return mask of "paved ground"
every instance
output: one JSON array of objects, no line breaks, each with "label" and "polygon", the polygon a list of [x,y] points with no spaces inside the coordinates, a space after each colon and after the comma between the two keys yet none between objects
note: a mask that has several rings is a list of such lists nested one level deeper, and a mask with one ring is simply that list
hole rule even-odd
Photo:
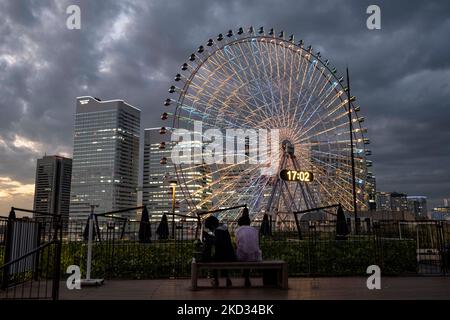
[{"label": "paved ground", "polygon": [[341,299],[357,300],[362,299],[430,299],[434,300],[445,299],[450,299],[450,277],[383,277],[381,282],[382,290],[368,290],[366,286],[366,278],[358,277],[335,277],[331,278],[289,278],[289,290],[283,290],[272,288],[263,288],[259,279],[252,279],[253,288],[243,288],[243,279],[233,279],[233,287],[214,289],[210,287],[208,279],[201,279],[198,284],[205,287],[197,291],[190,290],[190,279],[164,280],[109,280],[99,287],[86,287],[79,290],[67,290],[65,283],[61,284],[60,299],[85,299],[89,300],[98,299],[108,300],[113,299],[130,299],[135,300],[158,299],[200,299],[219,300],[228,299],[232,300],[243,299],[247,300],[258,299],[281,300],[285,299],[298,300],[320,299],[318,300]]}]

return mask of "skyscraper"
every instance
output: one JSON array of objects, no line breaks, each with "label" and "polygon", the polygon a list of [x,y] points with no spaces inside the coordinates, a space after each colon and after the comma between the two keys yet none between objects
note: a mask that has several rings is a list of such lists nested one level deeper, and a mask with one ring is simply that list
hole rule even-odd
[{"label": "skyscraper", "polygon": [[444,198],[443,201],[444,203],[444,207],[450,207],[450,198]]},{"label": "skyscraper", "polygon": [[386,211],[393,211],[402,212],[408,210],[407,195],[403,193],[393,192],[376,192],[376,204],[377,210]]},{"label": "skyscraper", "polygon": [[[122,209],[136,207],[137,203],[137,196],[139,160],[140,110],[121,100],[102,101],[97,98],[87,96],[77,98],[75,121],[73,162],[70,216],[74,218],[85,217],[90,213],[90,204],[99,205],[95,212],[105,212]],[[134,217],[135,212],[131,211],[121,215]]]},{"label": "skyscraper", "polygon": [[366,190],[368,201],[368,209],[372,211],[377,209],[376,200],[376,179],[372,172],[368,171],[367,173]]},{"label": "skyscraper", "polygon": [[[161,128],[150,128],[145,129],[144,140],[144,147],[142,203],[147,206],[152,218],[157,219],[164,213],[172,213],[172,202],[170,181],[177,181],[177,176],[171,158],[171,153],[174,142],[171,141],[170,128],[167,128],[167,133],[161,134]],[[211,177],[206,175],[204,167],[198,169],[194,168],[183,173],[188,181],[187,185],[179,186],[176,187],[175,196],[177,204],[175,212],[184,214],[189,213],[190,208],[185,200],[185,196],[181,189],[182,187],[192,195],[190,199],[193,204],[200,203],[211,194],[207,184],[211,182]],[[208,209],[208,203],[202,204],[199,209]],[[199,192],[194,195],[197,190]]]},{"label": "skyscraper", "polygon": [[54,213],[62,215],[63,221],[67,221],[69,215],[69,211],[71,184],[72,159],[54,155],[52,156],[45,156],[37,161],[35,181],[34,208],[35,211],[50,213]]},{"label": "skyscraper", "polygon": [[427,197],[425,196],[408,196],[407,198],[408,206],[408,210],[414,214],[416,219],[426,219],[428,218],[427,205]]},{"label": "skyscraper", "polygon": [[450,199],[446,198],[445,198],[443,202],[443,204],[445,205],[436,207],[431,210],[431,219],[436,220],[450,220]]}]

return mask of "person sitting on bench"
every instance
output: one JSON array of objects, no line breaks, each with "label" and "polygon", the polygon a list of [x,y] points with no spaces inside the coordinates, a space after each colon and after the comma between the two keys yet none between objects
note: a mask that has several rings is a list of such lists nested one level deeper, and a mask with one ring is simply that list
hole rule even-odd
[{"label": "person sitting on bench", "polygon": [[[231,241],[231,237],[229,233],[226,225],[220,224],[218,219],[213,216],[209,216],[205,221],[205,227],[214,233],[214,235],[205,234],[205,241],[207,248],[205,251],[210,252],[213,244],[214,248],[214,254],[212,258],[213,262],[229,262],[236,261],[236,257],[233,246]],[[218,270],[213,270],[213,274],[212,287],[219,287]],[[222,270],[222,274],[226,279],[226,286],[228,287],[232,286],[232,282],[229,277],[228,270]]]},{"label": "person sitting on bench", "polygon": [[[248,209],[244,208],[242,216],[238,220],[238,227],[235,232],[236,236],[237,248],[236,253],[238,261],[262,261],[262,254],[259,245],[259,237],[258,232],[255,228],[250,226],[250,218],[248,214]],[[250,276],[250,269],[244,269],[245,287],[251,287]]]}]

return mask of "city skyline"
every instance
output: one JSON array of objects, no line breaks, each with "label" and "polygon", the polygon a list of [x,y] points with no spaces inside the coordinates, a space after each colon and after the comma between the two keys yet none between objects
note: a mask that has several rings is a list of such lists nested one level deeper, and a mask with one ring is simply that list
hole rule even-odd
[{"label": "city skyline", "polygon": [[[233,3],[227,6],[217,2],[180,3],[169,7],[160,2],[151,6],[143,2],[112,3],[77,1],[82,11],[82,30],[68,30],[65,26],[65,9],[69,2],[35,4],[25,1],[0,3],[1,31],[4,40],[0,45],[0,105],[3,115],[0,126],[0,210],[6,215],[10,206],[32,208],[34,192],[35,161],[46,153],[72,157],[74,97],[85,95],[99,96],[105,99],[123,99],[142,108],[142,128],[160,125],[159,118],[170,80],[179,71],[179,66],[205,39],[238,27],[258,26],[274,27],[302,38],[317,51],[321,51],[342,74],[348,63],[352,80],[352,91],[356,96],[362,115],[366,117],[378,190],[403,192],[409,195],[424,195],[428,197],[430,208],[440,205],[450,189],[450,171],[448,167],[450,131],[448,127],[450,84],[449,44],[443,41],[450,28],[447,3],[379,2],[382,13],[382,30],[370,31],[365,26],[367,2],[338,4],[286,1],[268,14],[269,3]],[[196,11],[181,21],[172,21],[171,17],[189,11]],[[317,14],[313,21],[311,11]]]}]

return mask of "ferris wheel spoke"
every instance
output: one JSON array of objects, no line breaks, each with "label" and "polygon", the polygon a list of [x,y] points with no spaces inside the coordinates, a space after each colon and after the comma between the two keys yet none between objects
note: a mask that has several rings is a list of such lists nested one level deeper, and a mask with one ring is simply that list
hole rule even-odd
[{"label": "ferris wheel spoke", "polygon": [[[240,81],[240,85],[238,85],[238,87],[240,90],[244,90],[248,91],[248,87],[247,89],[248,84],[246,80],[242,79],[240,75],[236,69],[232,68],[230,68],[229,64],[225,63],[215,62],[214,59],[212,59],[213,63],[217,63],[218,65],[217,69],[221,69],[228,68],[228,69],[231,73],[233,75],[234,79],[238,79],[239,83]],[[257,104],[256,99],[253,104],[255,105]],[[246,106],[246,104],[243,105]],[[236,92],[238,91],[237,89]]]},{"label": "ferris wheel spoke", "polygon": [[[282,51],[282,46],[278,46],[274,45],[276,46],[271,46],[271,48],[275,53],[275,55],[271,55],[275,58],[276,70],[277,88],[278,90],[277,95],[278,99],[279,107],[281,110],[281,114],[286,114],[284,103],[282,99],[283,97],[282,90],[283,80],[281,77],[282,70],[281,72],[282,67],[279,55],[279,51]],[[285,122],[284,119],[282,125],[285,126]]]},{"label": "ferris wheel spoke", "polygon": [[[268,109],[270,107],[271,114],[273,115],[277,114],[275,96],[273,88],[273,82],[272,77],[273,77],[271,60],[269,59],[264,59],[264,56],[261,56],[262,68],[263,66],[264,74],[264,78],[267,84],[268,90],[270,93],[270,105],[268,105]],[[261,44],[257,44],[261,53],[263,50],[268,51],[268,44],[264,42],[264,46],[261,42]],[[270,77],[268,73],[268,72],[268,68],[270,68]],[[268,55],[266,54],[266,58],[268,58]],[[262,47],[265,46],[265,48]],[[281,122],[280,125],[281,127]]]},{"label": "ferris wheel spoke", "polygon": [[295,64],[295,60],[293,59],[292,58],[293,62],[291,64],[291,72],[289,90],[289,96],[290,116],[291,120],[290,122],[290,126],[294,126],[297,127],[298,123],[297,115],[299,110],[302,106],[299,102],[300,99],[298,99],[302,96],[301,92],[301,88],[297,93],[297,98],[294,103],[295,94],[293,98],[292,93],[292,91],[297,91],[296,88],[298,84],[298,75],[301,73],[297,70],[301,69],[301,66],[303,61],[304,60],[299,58],[299,60],[298,67],[296,72],[297,76],[294,80],[294,88],[292,88],[292,83],[293,77],[292,73],[295,68],[292,64],[296,65]]},{"label": "ferris wheel spoke", "polygon": [[[254,208],[255,204],[263,193],[264,192],[264,188],[267,183],[269,179],[264,176],[260,175],[250,180],[251,184],[250,185],[247,189],[246,192],[241,192],[238,197],[236,201],[237,204],[241,204],[242,200],[248,198],[249,196],[257,194],[249,203],[246,203],[250,211]],[[261,180],[266,180],[266,182],[261,182]]]},{"label": "ferris wheel spoke", "polygon": [[[217,111],[222,111],[230,110],[234,112],[232,113],[241,113],[241,116],[243,110],[234,108],[227,103],[227,101],[228,101],[234,97],[235,97],[242,103],[241,105],[248,114],[254,116],[255,111],[250,109],[248,101],[242,100],[242,97],[236,94],[236,92],[241,88],[237,88],[232,94],[227,97],[217,93],[212,93],[207,95],[210,99],[214,99],[218,100],[222,97],[223,100],[220,101],[220,105],[217,106],[210,100],[204,103],[205,106],[210,105],[210,108],[217,109]],[[221,107],[225,106],[225,108]],[[268,116],[270,115],[266,115],[264,116]],[[244,86],[245,84],[241,85]],[[257,121],[258,119],[254,120]],[[205,112],[207,111],[206,109]]]},{"label": "ferris wheel spoke", "polygon": [[[297,97],[295,105],[296,105],[296,110],[299,108],[300,108],[301,100],[304,99],[305,99],[304,91],[303,87],[306,76],[306,72],[303,72],[303,76],[300,84],[300,88],[297,92]],[[305,113],[305,109],[303,106],[301,114],[298,120],[300,122],[302,118],[304,111]],[[306,69],[307,67],[308,66],[303,67]],[[295,114],[297,114],[297,110],[296,112],[295,110]]]},{"label": "ferris wheel spoke", "polygon": [[[217,174],[221,173],[223,176],[227,176],[231,171],[236,170],[241,165],[245,165],[245,163],[250,161],[252,160],[256,161],[257,159],[257,155],[254,157],[247,157],[243,160],[234,164],[218,164],[224,167],[219,169],[218,169],[213,173]],[[184,172],[188,172],[195,169],[196,170],[205,166],[205,164],[197,164],[199,165],[194,165],[190,167],[180,167],[180,169]],[[185,184],[190,184],[196,180],[185,180]],[[208,186],[213,186],[218,183],[217,181],[212,183]],[[199,192],[206,190],[204,189],[200,189]]]},{"label": "ferris wheel spoke", "polygon": [[[265,104],[263,103],[258,103],[259,97],[255,97],[254,95],[246,95],[241,93],[238,97],[235,92],[234,94],[227,98],[228,99],[232,99],[235,95],[243,104],[241,105],[252,112],[250,113],[256,113],[255,110],[257,111],[261,110],[263,114],[261,115],[267,117],[271,115],[265,114],[264,109]],[[246,96],[247,100],[245,101],[241,99],[245,98]],[[252,105],[256,109],[251,110]],[[237,112],[240,111],[233,108],[233,110]],[[250,103],[252,102],[248,100],[254,100],[252,101],[256,103]],[[258,119],[254,120],[257,121]]]},{"label": "ferris wheel spoke", "polygon": [[275,92],[274,91],[274,80],[273,82],[274,74],[274,67],[272,63],[271,52],[271,44],[267,42],[265,44],[267,54],[266,55],[269,65],[268,64],[269,70],[266,69],[266,72],[269,72],[268,78],[270,83],[269,87],[271,94],[272,103],[272,107],[275,113],[277,111],[276,96]]},{"label": "ferris wheel spoke", "polygon": [[[249,84],[250,80],[246,72],[246,68],[242,65],[241,61],[242,59],[235,59],[236,55],[234,48],[232,50],[230,47],[225,47],[230,49],[228,50],[224,50],[218,54],[224,54],[224,53],[232,56],[234,58],[229,59],[229,64],[235,71],[238,78],[241,73],[244,78],[245,76],[245,80],[240,80],[243,82]],[[254,96],[251,92],[248,87],[244,87],[249,95],[253,97],[254,101],[255,106],[256,105],[258,104]],[[248,66],[247,64],[247,68],[250,68],[249,64]],[[239,61],[236,64],[235,60]],[[238,70],[242,72],[238,73]],[[239,48],[241,47],[238,44]]]},{"label": "ferris wheel spoke", "polygon": [[[319,178],[320,179],[315,179],[315,183],[317,183],[324,189],[322,190],[326,190],[326,192],[330,197],[330,199],[335,199],[337,194],[338,195],[341,193],[331,193],[327,188],[323,181]],[[310,165],[314,167],[316,172],[318,171],[319,172],[323,170],[325,172],[327,171],[320,167],[319,167],[315,164],[309,160],[305,160],[310,163]],[[324,199],[321,199],[322,202],[324,202]],[[330,205],[332,202],[334,201],[330,201]],[[335,182],[334,180],[331,181]],[[336,184],[338,183],[333,183]],[[329,180],[328,178],[327,180]]]},{"label": "ferris wheel spoke", "polygon": [[[348,168],[350,170],[346,171],[345,171],[324,161],[317,158],[312,158],[315,159],[313,160],[321,163],[321,165],[328,167],[335,171],[337,174],[338,172],[337,178],[342,182],[351,185],[351,176],[352,176],[350,171],[351,167],[347,164],[341,163],[341,165]],[[343,178],[343,176],[346,176],[348,179]]]},{"label": "ferris wheel spoke", "polygon": [[[302,116],[307,109],[309,105],[313,105],[313,103],[311,103],[311,99],[313,98],[313,95],[317,87],[317,83],[311,91],[308,100],[307,100],[302,112]],[[320,106],[319,106],[314,110],[316,111]],[[299,121],[300,122],[302,117],[301,115]],[[305,121],[307,122],[309,119]]]},{"label": "ferris wheel spoke", "polygon": [[345,122],[342,122],[342,123],[335,125],[329,127],[321,131],[317,132],[314,133],[306,137],[301,138],[300,141],[301,142],[307,141],[313,139],[311,138],[322,136],[320,135],[326,134],[332,131],[342,127],[345,127],[349,124]]},{"label": "ferris wheel spoke", "polygon": [[[317,125],[321,123],[321,119],[319,119],[310,126],[307,128],[306,129],[306,124],[310,122],[309,121],[319,109],[322,105],[322,103],[320,103],[314,110],[314,111],[303,124],[302,129],[302,134],[304,135],[313,129],[316,128]],[[325,108],[328,108],[330,104],[331,104],[339,97],[337,96],[336,95],[335,99],[330,102]],[[345,106],[345,99],[344,101],[340,103],[340,107],[342,107],[344,104]]]},{"label": "ferris wheel spoke", "polygon": [[[259,168],[256,167],[252,168],[248,171],[241,172],[240,174],[236,173],[236,179],[234,179],[234,181],[232,176],[227,176],[216,183],[220,188],[220,194],[224,195],[223,194],[229,192],[227,191],[232,191],[230,195],[226,197],[222,197],[224,198],[213,207],[218,208],[229,200],[235,194],[233,194],[236,189],[236,184],[237,184],[241,181],[243,176],[247,176]],[[211,196],[205,198],[202,202],[202,204],[204,204],[210,201],[216,196],[218,195],[214,194],[214,188]]]},{"label": "ferris wheel spoke", "polygon": [[[249,70],[251,79],[251,83],[252,81],[256,82],[257,86],[257,90],[261,93],[263,91],[260,84],[259,79],[261,77],[256,77],[253,71],[253,69],[255,69],[259,71],[257,66],[259,66],[256,60],[255,54],[252,55],[254,63],[252,68],[250,63],[247,57],[247,55],[244,51],[243,45],[238,45],[238,46],[247,66],[246,68]],[[244,43],[247,43],[247,48],[245,49],[250,49],[251,50],[248,50],[253,52],[252,48],[248,46],[248,41]],[[263,103],[267,104],[266,103],[264,95],[263,96]]]},{"label": "ferris wheel spoke", "polygon": [[250,203],[248,208],[254,212],[262,211],[261,210],[257,210],[259,206],[260,207],[264,207],[264,203],[259,203],[263,200],[264,196],[264,192],[266,192],[267,188],[269,185],[270,179],[271,181],[270,177],[265,177],[265,182],[261,187],[259,192],[254,198],[253,202]]},{"label": "ferris wheel spoke", "polygon": [[[326,105],[325,109],[327,109],[330,105],[334,103],[335,100],[339,98],[339,96],[337,93],[334,97],[332,96],[331,95],[331,100],[328,102],[327,100],[330,96],[333,91],[335,83],[329,89],[323,98],[318,96],[317,101],[318,103],[312,105],[313,110],[310,114],[307,120],[304,121],[302,127],[304,128],[309,121],[315,113],[318,110],[324,105]],[[301,122],[307,108],[304,108],[299,118],[299,122]]]}]

